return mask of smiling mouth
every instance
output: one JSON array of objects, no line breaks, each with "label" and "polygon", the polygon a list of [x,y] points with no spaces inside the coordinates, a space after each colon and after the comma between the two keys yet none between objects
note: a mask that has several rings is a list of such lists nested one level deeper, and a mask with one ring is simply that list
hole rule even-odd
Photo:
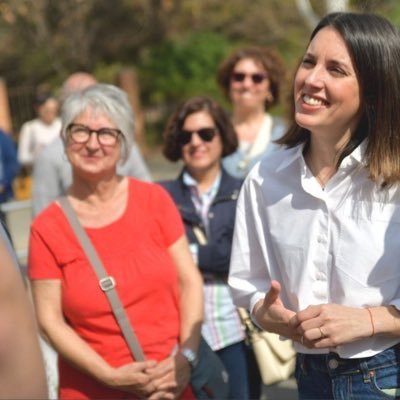
[{"label": "smiling mouth", "polygon": [[199,157],[204,155],[206,152],[203,150],[195,150],[191,152],[190,151],[190,155],[195,157]]},{"label": "smiling mouth", "polygon": [[303,102],[308,105],[315,106],[326,105],[329,104],[325,101],[321,99],[316,98],[309,95],[303,95],[302,98]]}]

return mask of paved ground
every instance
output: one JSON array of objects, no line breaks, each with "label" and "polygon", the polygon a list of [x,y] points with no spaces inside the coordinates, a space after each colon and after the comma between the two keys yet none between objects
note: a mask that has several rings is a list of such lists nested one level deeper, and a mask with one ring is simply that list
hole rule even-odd
[{"label": "paved ground", "polygon": [[290,379],[276,385],[272,385],[267,387],[263,387],[263,391],[262,395],[261,400],[297,400],[297,388],[296,383],[294,379]]},{"label": "paved ground", "polygon": [[[31,220],[31,216],[30,201],[15,203],[16,209],[8,213],[9,226],[14,242],[17,251],[22,265],[26,263],[26,252],[28,244],[29,228]],[[181,168],[181,163],[173,163],[166,161],[160,153],[154,153],[146,157],[149,168],[155,181],[166,179],[173,179],[177,177]],[[297,400],[297,395],[296,384],[293,378],[288,380],[277,385],[268,386],[263,387],[261,400]]]}]

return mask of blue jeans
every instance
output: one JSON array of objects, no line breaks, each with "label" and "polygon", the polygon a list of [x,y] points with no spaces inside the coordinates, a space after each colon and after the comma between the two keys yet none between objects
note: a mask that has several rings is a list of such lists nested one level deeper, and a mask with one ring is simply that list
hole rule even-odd
[{"label": "blue jeans", "polygon": [[297,354],[295,375],[297,382],[300,400],[328,399],[341,400],[371,400],[400,398],[400,343],[372,357],[353,359],[343,359],[333,352],[323,355]]},{"label": "blue jeans", "polygon": [[246,349],[244,341],[226,347],[217,351],[216,352],[225,366],[229,375],[230,391],[229,396],[229,400],[249,400],[249,388],[247,372]]}]

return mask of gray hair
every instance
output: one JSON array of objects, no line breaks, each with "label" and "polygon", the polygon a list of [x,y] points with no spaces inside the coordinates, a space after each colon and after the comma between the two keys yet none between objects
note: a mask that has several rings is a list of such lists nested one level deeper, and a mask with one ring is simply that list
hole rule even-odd
[{"label": "gray hair", "polygon": [[132,146],[134,131],[134,114],[126,93],[122,90],[113,85],[105,84],[95,84],[81,91],[75,92],[69,95],[63,103],[61,110],[61,123],[62,121],[61,135],[65,143],[67,136],[67,127],[80,115],[84,112],[89,110],[104,115],[112,121],[122,133],[123,140],[121,142],[121,158],[124,163],[127,160]]}]

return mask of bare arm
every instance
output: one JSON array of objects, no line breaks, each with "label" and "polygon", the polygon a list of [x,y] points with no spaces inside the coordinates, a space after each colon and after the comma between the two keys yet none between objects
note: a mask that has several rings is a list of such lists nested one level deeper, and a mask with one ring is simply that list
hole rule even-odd
[{"label": "bare arm", "polygon": [[[195,351],[197,351],[199,345],[201,332],[201,326],[203,318],[203,284],[201,276],[193,260],[188,244],[186,236],[184,235],[169,247],[170,254],[174,261],[177,268],[180,288],[180,308],[181,312],[180,347],[187,347]],[[175,357],[171,357],[160,363],[156,369],[154,374],[156,386],[160,389],[171,390],[177,399],[189,381],[191,371],[188,361],[178,352]],[[149,399],[158,399],[157,394]]]},{"label": "bare arm", "polygon": [[43,361],[38,339],[38,334],[34,319],[32,306],[21,275],[3,240],[0,239],[1,276],[0,283],[0,399],[33,398],[48,398]]},{"label": "bare arm", "polygon": [[58,280],[34,280],[32,283],[32,289],[40,326],[43,332],[60,355],[71,363],[78,369],[92,377],[103,384],[117,389],[127,391],[140,396],[147,396],[155,390],[154,385],[151,381],[150,376],[146,373],[146,369],[152,367],[156,364],[154,361],[138,362],[131,363],[118,368],[113,368],[95,351],[82,339],[76,333],[66,322],[63,315],[61,305],[61,282]]},{"label": "bare arm", "polygon": [[201,329],[201,325],[203,320],[203,284],[201,276],[193,260],[188,244],[185,234],[168,249],[177,266],[180,288],[181,327],[180,341],[182,346],[188,347],[196,351],[199,345]]}]

